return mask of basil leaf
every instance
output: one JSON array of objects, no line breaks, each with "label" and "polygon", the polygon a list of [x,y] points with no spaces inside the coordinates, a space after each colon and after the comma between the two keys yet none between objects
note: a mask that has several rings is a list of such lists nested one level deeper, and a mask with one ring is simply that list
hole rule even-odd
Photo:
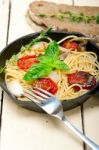
[{"label": "basil leaf", "polygon": [[29,80],[35,80],[39,78],[41,78],[47,76],[48,76],[49,73],[54,69],[66,70],[66,71],[68,70],[68,66],[62,61],[60,61],[58,57],[59,57],[59,46],[56,41],[52,41],[52,43],[51,41],[45,51],[45,55],[41,56],[38,57],[39,63],[35,64],[33,64],[24,76],[23,79],[28,81]]},{"label": "basil leaf", "polygon": [[52,43],[51,41],[46,49],[45,53],[45,57],[46,56],[50,57],[54,60],[58,59],[59,53],[59,46],[56,41],[52,41]]},{"label": "basil leaf", "polygon": [[39,64],[41,63],[33,65],[32,66],[24,76],[23,79],[27,81],[30,80],[36,80],[36,79],[44,77],[48,75],[52,70],[52,68],[47,66],[43,64]]},{"label": "basil leaf", "polygon": [[66,71],[70,69],[68,67],[63,61],[57,60],[57,61],[53,63],[55,64],[53,64],[55,68],[55,69],[64,70]]},{"label": "basil leaf", "polygon": [[42,56],[38,57],[39,62],[43,64],[47,64],[48,66],[52,66],[52,65],[54,61],[52,58],[52,57],[45,56]]}]

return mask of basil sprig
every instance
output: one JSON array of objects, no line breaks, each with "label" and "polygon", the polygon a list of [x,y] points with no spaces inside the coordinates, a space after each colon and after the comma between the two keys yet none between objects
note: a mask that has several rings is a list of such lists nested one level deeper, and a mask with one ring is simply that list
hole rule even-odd
[{"label": "basil sprig", "polygon": [[21,47],[21,52],[25,52],[23,51],[27,50],[31,49],[32,46],[37,43],[41,41],[41,39],[45,38],[46,39],[47,39],[47,35],[50,31],[51,33],[52,28],[49,28],[45,31],[41,31],[40,35],[38,36],[36,36],[38,37],[32,40],[31,41],[28,45],[27,43],[26,45]]},{"label": "basil sprig", "polygon": [[59,46],[56,41],[52,41],[52,43],[51,41],[45,51],[45,55],[41,56],[38,57],[39,63],[35,64],[33,64],[24,76],[23,79],[27,81],[31,80],[35,80],[39,78],[45,77],[46,76],[54,69],[56,69],[68,71],[69,69],[68,67],[63,61],[59,60]]}]

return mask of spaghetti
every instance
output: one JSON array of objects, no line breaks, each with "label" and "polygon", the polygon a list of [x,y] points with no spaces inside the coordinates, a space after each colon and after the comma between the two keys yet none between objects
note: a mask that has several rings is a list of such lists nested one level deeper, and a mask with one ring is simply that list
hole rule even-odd
[{"label": "spaghetti", "polygon": [[[79,45],[88,40],[88,39],[75,36],[66,36],[68,37],[64,38],[57,42],[59,44],[60,54],[64,56],[62,61],[68,66],[69,70],[67,70],[67,71],[55,68],[52,70],[50,72],[46,77],[46,74],[43,78],[51,79],[51,80],[48,84],[51,84],[52,87],[52,80],[57,86],[57,92],[51,94],[55,94],[60,100],[68,100],[73,99],[82,95],[90,90],[89,86],[92,88],[90,89],[92,89],[99,80],[99,63],[97,59],[97,55],[93,52],[88,51],[88,52],[84,49],[82,52],[82,46]],[[25,70],[26,69],[20,69],[19,65],[18,67],[18,62],[20,58],[22,62],[25,58],[26,59],[26,56],[31,56],[35,57],[31,60],[30,58],[26,60],[23,64],[26,65],[26,62],[29,63],[32,61],[36,63],[40,63],[35,60],[38,56],[42,56],[45,54],[46,48],[47,48],[49,44],[48,42],[40,41],[38,43],[32,46],[31,47],[28,51],[28,49],[24,51],[20,51],[18,54],[14,55],[6,62],[5,77],[6,84],[14,80],[18,80],[23,87],[24,88],[32,87],[33,86],[37,86],[37,84],[42,84],[41,83],[44,85],[45,81],[46,80],[41,81],[42,77],[37,79],[28,81],[23,79],[26,73],[27,73],[29,68]],[[76,42],[79,47],[80,47],[78,52],[78,47],[75,47],[75,49],[73,49],[73,46],[69,48],[65,47],[62,46],[65,41],[72,42]],[[92,85],[91,81],[92,82],[94,82],[93,87],[91,87],[90,85],[84,85],[88,83],[89,84],[89,80]],[[55,77],[51,76],[50,77],[51,72],[54,72]],[[76,76],[76,80],[74,83],[74,74]],[[87,76],[87,78],[82,78],[82,75]],[[63,52],[61,49],[62,47],[64,50]],[[71,80],[71,78],[73,80],[73,84]],[[41,88],[45,87],[41,85]],[[53,41],[51,38],[50,41]],[[45,86],[48,86],[47,83]],[[82,73],[81,74],[81,75],[78,74]],[[50,90],[53,91],[53,90],[54,89]],[[69,45],[70,47],[70,42]],[[86,89],[85,86],[87,87]],[[66,48],[66,52],[65,50]],[[88,78],[88,82],[87,80]]]}]

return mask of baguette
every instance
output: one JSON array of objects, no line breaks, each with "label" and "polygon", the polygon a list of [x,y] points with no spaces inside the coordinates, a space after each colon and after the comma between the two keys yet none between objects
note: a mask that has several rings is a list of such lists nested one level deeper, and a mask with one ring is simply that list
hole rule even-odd
[{"label": "baguette", "polygon": [[[81,32],[88,35],[99,35],[99,21],[97,24],[95,19],[94,19],[88,22],[89,23],[82,21],[78,22],[74,21],[69,21],[71,20],[67,17],[61,18],[58,18],[62,16],[60,15],[63,14],[67,12],[72,12],[72,13],[77,15],[82,14],[84,14],[85,17],[89,16],[93,16],[94,17],[98,14],[99,16],[99,7],[95,7],[81,6],[74,6],[63,4],[57,4],[52,2],[38,1],[34,1],[29,5],[28,12],[28,16],[32,21],[41,26],[48,27],[46,28],[51,27],[56,30],[68,31],[72,32],[73,31],[77,32]],[[55,15],[57,16],[59,17],[55,17]],[[58,16],[59,15],[61,16]]]}]

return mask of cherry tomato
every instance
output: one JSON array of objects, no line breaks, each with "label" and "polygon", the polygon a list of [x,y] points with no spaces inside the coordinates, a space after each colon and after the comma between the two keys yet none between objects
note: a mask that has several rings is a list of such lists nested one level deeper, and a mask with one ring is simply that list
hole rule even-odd
[{"label": "cherry tomato", "polygon": [[[81,85],[83,89],[90,90],[95,87],[96,83],[96,80],[94,76],[86,72],[82,71],[77,71],[79,72],[73,73],[68,75],[68,82],[70,85],[73,84],[80,84]],[[74,86],[75,91],[79,91],[81,89],[77,86]]]},{"label": "cherry tomato", "polygon": [[21,58],[17,61],[17,64],[19,68],[25,71],[29,69],[32,65],[32,64],[37,63],[38,63],[37,56],[33,55],[29,55],[25,56]]},{"label": "cherry tomato", "polygon": [[78,46],[76,42],[68,41],[64,41],[62,45],[64,48],[74,50],[78,47],[76,46]]},{"label": "cherry tomato", "polygon": [[51,94],[55,94],[57,92],[58,88],[57,84],[52,80],[49,78],[43,78],[36,80],[33,84],[33,86],[43,89],[51,93]]}]

